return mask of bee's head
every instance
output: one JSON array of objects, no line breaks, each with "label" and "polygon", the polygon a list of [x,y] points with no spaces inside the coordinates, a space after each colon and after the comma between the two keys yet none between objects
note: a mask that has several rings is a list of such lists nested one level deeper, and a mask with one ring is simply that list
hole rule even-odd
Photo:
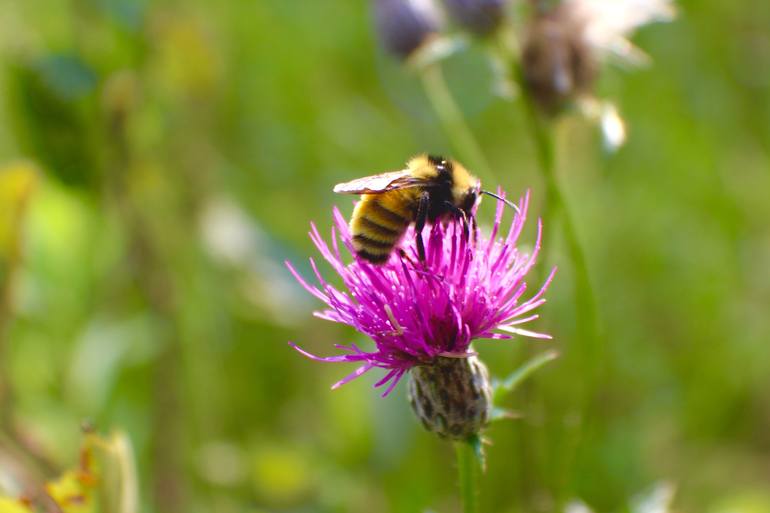
[{"label": "bee's head", "polygon": [[472,215],[480,194],[480,181],[476,180],[472,186],[466,189],[459,199],[457,206],[468,215]]},{"label": "bee's head", "polygon": [[449,199],[454,206],[467,214],[471,214],[480,193],[480,182],[475,176],[471,175],[465,167],[457,161],[435,157],[431,157],[440,177],[442,177],[449,189],[451,196]]}]

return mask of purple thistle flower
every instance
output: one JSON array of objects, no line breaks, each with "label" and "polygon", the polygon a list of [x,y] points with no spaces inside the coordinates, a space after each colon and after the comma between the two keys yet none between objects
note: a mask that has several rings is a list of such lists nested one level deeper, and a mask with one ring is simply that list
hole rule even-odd
[{"label": "purple thistle flower", "polygon": [[467,359],[476,356],[470,346],[474,338],[508,339],[518,335],[549,340],[549,335],[524,329],[520,326],[537,318],[533,311],[546,301],[543,296],[554,273],[554,269],[538,292],[528,299],[523,299],[527,286],[524,279],[535,263],[540,245],[542,227],[539,221],[537,240],[531,254],[521,253],[515,245],[525,224],[530,194],[520,199],[519,208],[505,238],[500,235],[504,204],[499,202],[490,236],[466,237],[460,220],[426,226],[428,233],[424,266],[418,262],[414,228],[407,230],[401,245],[408,259],[395,251],[385,265],[374,265],[357,258],[346,265],[338,243],[340,239],[350,254],[355,255],[348,226],[338,209],[334,209],[335,226],[331,232],[331,248],[322,238],[315,225],[311,224],[310,237],[324,258],[342,279],[345,289],[339,290],[323,278],[313,258],[309,262],[320,286],[309,284],[288,261],[288,268],[303,287],[329,307],[314,314],[320,318],[349,325],[374,340],[376,350],[368,352],[355,345],[335,345],[346,354],[322,357],[311,354],[290,342],[291,346],[304,355],[315,360],[329,362],[361,362],[355,371],[333,385],[333,390],[377,367],[387,371],[374,387],[386,386],[383,396],[388,395],[407,372],[418,366],[430,365],[442,358]]}]

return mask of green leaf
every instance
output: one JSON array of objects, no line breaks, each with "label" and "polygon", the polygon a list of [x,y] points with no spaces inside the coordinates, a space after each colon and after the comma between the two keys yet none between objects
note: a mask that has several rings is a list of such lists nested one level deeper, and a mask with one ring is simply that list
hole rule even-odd
[{"label": "green leaf", "polygon": [[534,372],[559,356],[558,351],[550,350],[536,356],[532,358],[502,381],[498,381],[493,384],[493,404],[496,404],[509,393],[513,391],[516,387]]},{"label": "green leaf", "polygon": [[93,92],[97,84],[98,78],[93,70],[77,55],[65,54],[50,54],[41,58],[32,65],[43,85],[53,94],[65,101],[75,101]]},{"label": "green leaf", "polygon": [[495,422],[501,420],[508,420],[516,418],[517,414],[511,411],[506,409],[493,406],[490,413],[489,418],[489,422]]},{"label": "green leaf", "polygon": [[21,58],[11,62],[8,71],[8,99],[13,122],[13,132],[23,152],[34,156],[46,172],[58,178],[64,183],[86,188],[93,186],[98,175],[98,148],[95,141],[97,128],[93,116],[98,78],[95,72],[77,56],[62,54],[53,54],[31,59]]}]

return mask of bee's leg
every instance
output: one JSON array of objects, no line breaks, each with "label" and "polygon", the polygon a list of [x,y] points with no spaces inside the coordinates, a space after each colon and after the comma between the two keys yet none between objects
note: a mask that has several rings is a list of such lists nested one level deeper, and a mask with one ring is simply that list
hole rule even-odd
[{"label": "bee's leg", "polygon": [[416,240],[419,259],[423,263],[426,258],[424,244],[422,236],[422,232],[427,220],[429,200],[429,193],[426,191],[421,194],[419,201],[417,213],[415,220],[415,224]]},{"label": "bee's leg", "polygon": [[476,220],[475,216],[471,216],[472,232],[472,240],[474,248],[477,244],[478,236],[478,224]]},{"label": "bee's leg", "polygon": [[463,240],[467,242],[469,240],[470,232],[470,225],[468,220],[468,216],[466,214],[463,210],[459,210],[462,219],[463,225]]},{"label": "bee's leg", "polygon": [[[468,241],[470,235],[469,230],[470,225],[465,211],[457,207],[452,203],[447,201],[445,203],[448,208],[457,216],[462,219],[463,225],[463,240]],[[475,223],[475,218],[471,217],[473,222]]]},{"label": "bee's leg", "polygon": [[405,259],[413,268],[417,268],[416,262],[408,255],[404,249],[400,248],[398,250],[401,259]]}]

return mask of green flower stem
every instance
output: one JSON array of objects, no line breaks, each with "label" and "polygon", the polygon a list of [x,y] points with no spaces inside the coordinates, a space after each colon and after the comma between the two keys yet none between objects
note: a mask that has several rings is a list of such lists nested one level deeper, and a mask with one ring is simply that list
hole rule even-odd
[{"label": "green flower stem", "polygon": [[465,121],[461,111],[454,99],[446,82],[440,63],[434,62],[423,66],[418,70],[427,96],[455,150],[471,169],[488,178],[495,178],[491,168],[485,157],[480,145]]},{"label": "green flower stem", "polygon": [[[542,219],[546,226],[552,226],[551,221],[557,217],[561,218],[562,227],[568,253],[574,273],[574,297],[576,321],[576,340],[580,347],[579,353],[586,376],[586,383],[580,398],[584,415],[588,416],[592,396],[598,379],[597,366],[601,360],[600,354],[602,346],[595,295],[590,278],[586,256],[579,240],[571,212],[556,176],[556,153],[551,122],[540,113],[532,97],[523,86],[521,70],[516,62],[514,66],[521,89],[521,99],[536,149],[538,164],[546,186],[546,201]],[[581,422],[580,427],[574,431],[565,457],[564,476],[574,461],[579,441],[587,427]],[[548,250],[554,245],[543,241],[542,263],[548,263]],[[544,264],[541,268],[544,276],[548,266]]]},{"label": "green flower stem", "polygon": [[[546,207],[544,213],[544,223],[550,222],[549,217],[561,213],[561,220],[571,262],[575,275],[575,301],[577,310],[577,324],[579,334],[589,347],[598,341],[598,327],[596,301],[590,278],[586,256],[579,240],[571,212],[557,179],[556,173],[554,136],[551,123],[540,114],[533,99],[522,85],[521,97],[536,150],[540,170],[546,184]],[[518,63],[514,60],[514,68],[519,84],[524,84],[523,75]],[[543,253],[543,262],[547,262],[547,253]],[[552,245],[543,245],[544,251]]]},{"label": "green flower stem", "polygon": [[164,325],[158,336],[160,348],[156,357],[153,371],[152,438],[151,442],[152,458],[153,491],[156,510],[171,513],[187,511],[186,476],[183,470],[183,440],[180,434],[183,430],[181,374],[184,370],[181,364],[183,349],[183,336],[178,315],[178,293],[173,273],[163,262],[170,261],[150,221],[153,217],[145,216],[144,198],[130,184],[132,167],[137,157],[128,132],[128,117],[119,110],[107,110],[107,124],[110,144],[108,189],[126,233],[131,255],[135,255],[136,265],[144,271],[138,275],[137,284],[149,307]]},{"label": "green flower stem", "polygon": [[478,511],[477,504],[477,483],[478,465],[474,449],[469,441],[459,441],[455,443],[455,448],[457,460],[459,483],[464,513],[475,513]]},{"label": "green flower stem", "polygon": [[[586,256],[580,242],[570,209],[557,177],[556,168],[556,152],[552,123],[538,109],[534,99],[526,88],[522,69],[517,57],[519,52],[514,34],[510,30],[502,32],[491,51],[508,62],[519,87],[520,99],[535,148],[538,165],[546,186],[546,200],[543,213],[543,221],[546,227],[553,225],[555,218],[560,217],[568,254],[575,278],[574,299],[576,314],[576,342],[580,349],[577,353],[581,367],[585,370],[586,382],[580,394],[583,418],[590,417],[588,410],[591,406],[592,397],[599,379],[603,342],[601,336],[595,295],[590,278]],[[580,426],[574,430],[566,453],[562,479],[566,479],[575,457],[579,441],[587,427],[582,421]],[[541,256],[543,262],[548,263],[548,252],[553,245],[543,240]],[[550,237],[552,231],[546,228],[545,237]],[[543,278],[548,266],[542,266]]]},{"label": "green flower stem", "polygon": [[[553,244],[549,243],[551,239],[554,225],[553,220],[557,216],[560,209],[564,212],[564,225],[565,239],[574,238],[574,230],[564,197],[556,178],[555,147],[553,132],[547,120],[542,119],[529,95],[523,92],[522,99],[536,152],[538,166],[545,182],[546,190],[546,197],[542,217],[544,225],[552,229],[546,228],[545,235],[546,239],[541,245],[541,255],[542,261],[539,283],[544,280],[548,270],[549,253]],[[575,255],[572,251],[573,245],[568,241],[573,265],[577,269]],[[577,253],[582,255],[582,249],[577,244]],[[578,261],[582,257],[578,256]]]}]

